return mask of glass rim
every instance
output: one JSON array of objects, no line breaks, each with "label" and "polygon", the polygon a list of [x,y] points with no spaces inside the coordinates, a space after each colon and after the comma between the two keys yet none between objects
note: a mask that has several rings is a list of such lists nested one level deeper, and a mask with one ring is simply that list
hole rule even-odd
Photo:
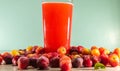
[{"label": "glass rim", "polygon": [[50,0],[51,1],[42,0],[42,2],[68,2],[66,3],[70,2],[68,3],[73,3],[73,0],[63,1],[59,1],[55,0],[57,1],[52,0],[54,1]]},{"label": "glass rim", "polygon": [[56,2],[52,1],[54,2],[42,2],[42,4],[48,3],[46,4],[51,3],[57,3],[55,4],[59,3],[70,4],[73,6],[74,6],[74,4],[70,2]]}]

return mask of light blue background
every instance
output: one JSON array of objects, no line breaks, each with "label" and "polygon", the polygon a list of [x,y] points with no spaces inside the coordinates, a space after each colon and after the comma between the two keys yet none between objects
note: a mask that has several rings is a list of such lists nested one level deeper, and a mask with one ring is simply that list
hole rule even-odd
[{"label": "light blue background", "polygon": [[[120,47],[120,0],[74,0],[73,2],[74,4],[73,19],[71,43],[71,45],[82,45],[88,48],[89,48],[93,45],[100,47],[102,46],[112,50],[113,48]],[[42,19],[41,4],[41,0],[0,0],[0,50],[9,50],[16,49],[25,48],[30,45],[42,45],[43,47],[43,42],[42,23]]]}]

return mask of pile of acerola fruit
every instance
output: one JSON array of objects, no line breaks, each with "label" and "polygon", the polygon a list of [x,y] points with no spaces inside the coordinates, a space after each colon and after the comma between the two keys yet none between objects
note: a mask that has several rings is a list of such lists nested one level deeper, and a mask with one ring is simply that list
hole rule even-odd
[{"label": "pile of acerola fruit", "polygon": [[103,47],[92,46],[90,49],[86,48],[82,46],[71,46],[69,52],[70,53],[65,53],[67,52],[65,48],[63,47],[58,48],[57,52],[55,52],[45,53],[45,49],[43,47],[39,46],[29,46],[25,49],[12,50],[11,52],[5,52],[0,54],[0,64],[13,64],[11,65],[15,66],[19,67],[17,68],[21,70],[23,69],[27,69],[29,65],[30,66],[37,69],[43,70],[47,70],[51,68],[60,68],[61,70],[62,71],[69,71],[73,68],[77,68],[90,67],[94,67],[95,69],[109,67],[115,67],[120,65],[120,48],[116,48],[111,52],[107,49]]}]

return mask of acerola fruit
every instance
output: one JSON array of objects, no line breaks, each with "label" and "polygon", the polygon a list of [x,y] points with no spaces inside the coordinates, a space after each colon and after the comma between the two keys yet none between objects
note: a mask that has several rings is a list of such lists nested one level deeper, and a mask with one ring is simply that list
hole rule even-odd
[{"label": "acerola fruit", "polygon": [[60,65],[61,71],[70,71],[72,67],[71,59],[67,56],[65,56],[61,58],[60,61]]},{"label": "acerola fruit", "polygon": [[114,67],[118,66],[120,61],[119,62],[119,58],[116,54],[113,54],[109,55],[109,62],[112,67]]},{"label": "acerola fruit", "polygon": [[18,69],[22,70],[23,69],[27,69],[27,68],[29,64],[29,59],[26,57],[20,57],[18,60]]},{"label": "acerola fruit", "polygon": [[100,56],[100,54],[99,49],[92,49],[91,51],[91,55],[96,56]]},{"label": "acerola fruit", "polygon": [[40,58],[38,58],[37,65],[40,71],[41,70],[48,70],[49,68],[49,59],[48,58],[44,56],[40,56]]},{"label": "acerola fruit", "polygon": [[65,47],[62,46],[58,48],[57,51],[58,53],[63,55],[67,53],[65,52],[67,52]]}]

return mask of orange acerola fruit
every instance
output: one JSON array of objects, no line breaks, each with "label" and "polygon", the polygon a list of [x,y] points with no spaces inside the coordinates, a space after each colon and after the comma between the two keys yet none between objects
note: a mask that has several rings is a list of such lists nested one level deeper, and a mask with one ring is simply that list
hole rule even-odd
[{"label": "orange acerola fruit", "polygon": [[65,47],[62,46],[58,48],[57,51],[58,53],[63,55],[67,53],[65,52],[67,52]]},{"label": "orange acerola fruit", "polygon": [[98,49],[98,47],[97,46],[93,46],[92,45],[91,50],[94,49]]},{"label": "orange acerola fruit", "polygon": [[33,46],[28,46],[26,49],[27,52],[29,53],[33,52],[32,51]]},{"label": "orange acerola fruit", "polygon": [[87,48],[83,48],[82,53],[84,55],[90,55],[90,50]]},{"label": "orange acerola fruit", "polygon": [[99,49],[92,49],[91,51],[91,55],[96,56],[100,56],[100,54]]},{"label": "orange acerola fruit", "polygon": [[120,48],[115,48],[113,51],[113,53],[117,54],[120,60]]}]

